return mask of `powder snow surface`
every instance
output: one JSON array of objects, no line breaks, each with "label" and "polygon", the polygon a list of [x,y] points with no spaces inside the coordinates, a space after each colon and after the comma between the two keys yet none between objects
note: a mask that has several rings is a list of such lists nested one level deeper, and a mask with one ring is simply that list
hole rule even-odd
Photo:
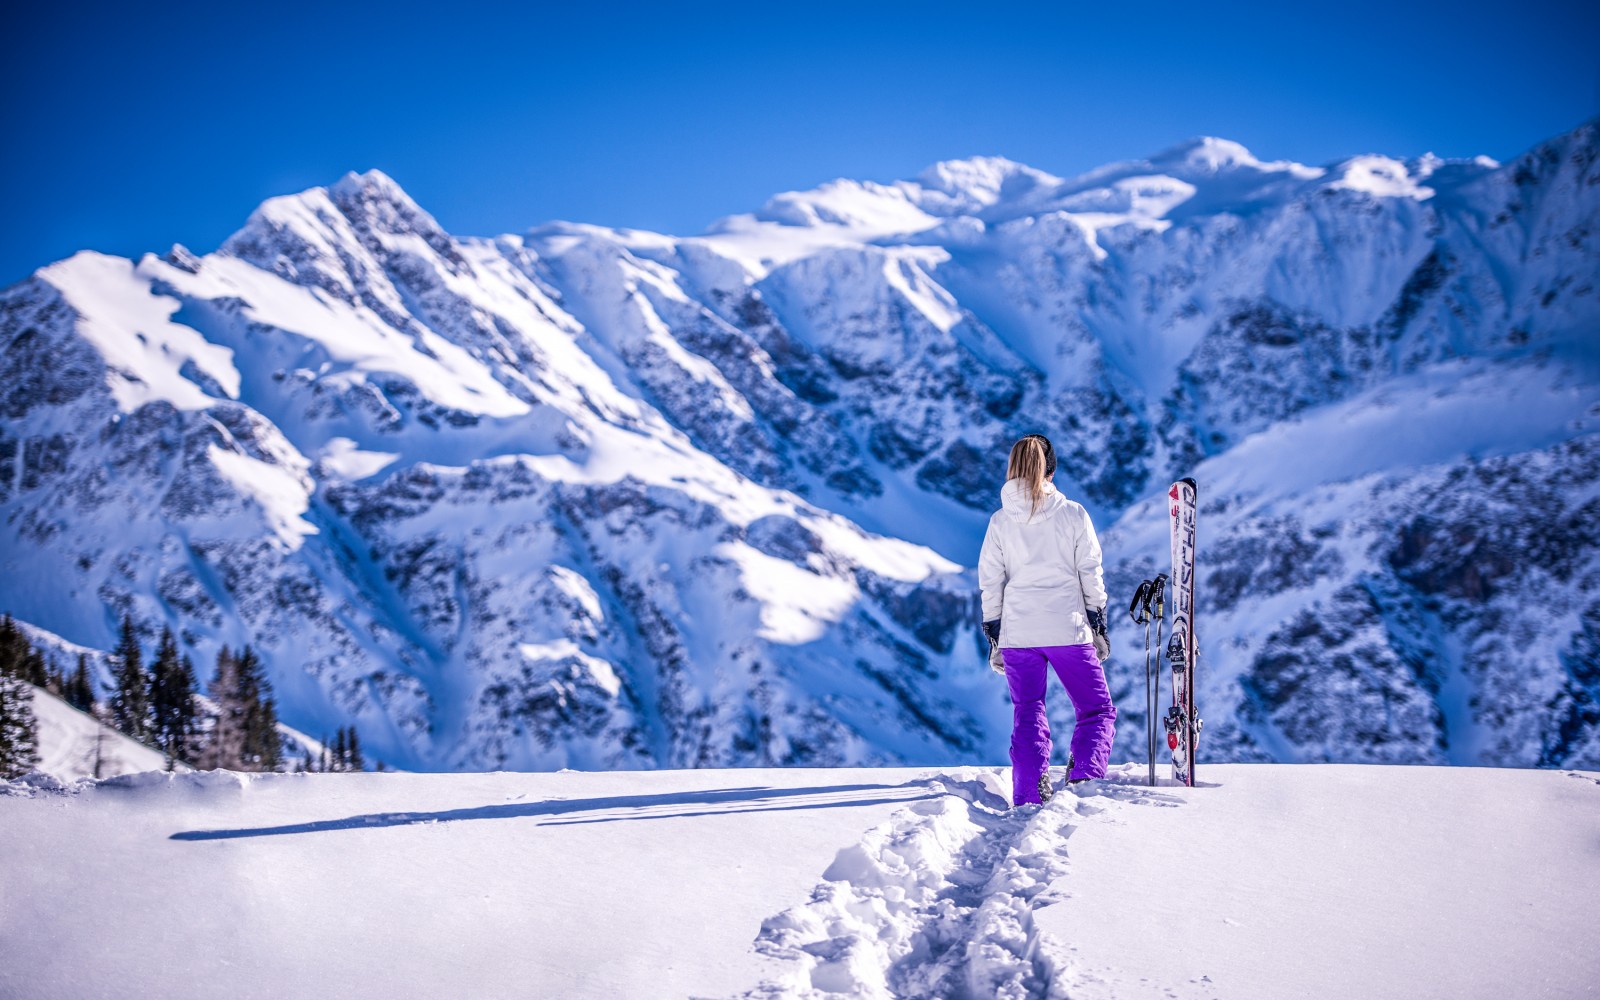
[{"label": "powder snow surface", "polygon": [[1006,808],[1004,769],[763,770],[466,775],[147,773],[63,787],[48,781],[0,783],[0,996],[48,999],[108,994],[148,996],[951,997],[1592,997],[1600,966],[1585,917],[1600,870],[1600,773],[1360,766],[1222,765],[1205,768],[1202,788],[1145,787],[1143,766],[1122,765],[1108,781],[1060,793],[1044,807]]}]

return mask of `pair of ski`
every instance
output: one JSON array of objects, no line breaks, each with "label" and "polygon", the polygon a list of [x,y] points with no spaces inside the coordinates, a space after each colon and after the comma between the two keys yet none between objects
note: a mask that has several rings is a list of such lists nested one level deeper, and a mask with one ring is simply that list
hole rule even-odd
[{"label": "pair of ski", "polygon": [[[1172,630],[1165,651],[1171,665],[1173,701],[1163,720],[1172,761],[1174,781],[1187,787],[1195,784],[1194,756],[1202,723],[1196,712],[1194,697],[1194,673],[1197,656],[1194,634],[1195,533],[1198,489],[1192,478],[1175,482],[1169,491],[1169,519],[1171,531],[1172,572],[1141,582],[1128,609],[1134,623],[1145,626],[1146,713],[1149,785],[1156,785],[1157,728],[1156,722],[1159,712],[1159,655],[1167,592],[1170,586],[1172,597]],[[1152,660],[1151,629],[1154,622],[1156,661]]]}]

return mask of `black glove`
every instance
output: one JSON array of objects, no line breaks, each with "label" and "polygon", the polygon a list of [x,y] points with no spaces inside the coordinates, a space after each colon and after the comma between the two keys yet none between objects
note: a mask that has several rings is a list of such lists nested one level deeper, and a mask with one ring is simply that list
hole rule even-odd
[{"label": "black glove", "polygon": [[1005,671],[1002,653],[999,645],[1001,620],[997,618],[991,621],[982,622],[983,631],[990,644],[990,651],[989,662],[992,670],[1003,675]]},{"label": "black glove", "polygon": [[1104,608],[1086,608],[1087,615],[1092,634],[1092,640],[1098,658],[1103,662],[1109,658],[1110,650],[1107,621]]}]

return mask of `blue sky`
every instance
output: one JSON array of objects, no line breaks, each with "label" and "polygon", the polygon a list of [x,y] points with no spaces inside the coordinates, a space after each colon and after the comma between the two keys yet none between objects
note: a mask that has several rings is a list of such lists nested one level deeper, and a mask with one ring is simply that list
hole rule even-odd
[{"label": "blue sky", "polygon": [[1000,154],[1064,176],[1117,159],[1146,155],[1197,133],[1236,139],[1264,158],[1322,163],[1361,153],[1511,156],[1600,112],[1600,5],[1544,2],[1463,3],[907,4],[505,4],[273,5],[255,13],[218,3],[12,5],[0,36],[0,89],[6,152],[0,159],[0,285],[84,247],[130,256],[181,242],[202,253],[215,248],[263,198],[331,182],[348,169],[384,169],[454,233],[492,235],[559,218],[692,234],[722,215],[754,208],[770,195],[844,176],[884,180],[910,176],[937,159]]}]

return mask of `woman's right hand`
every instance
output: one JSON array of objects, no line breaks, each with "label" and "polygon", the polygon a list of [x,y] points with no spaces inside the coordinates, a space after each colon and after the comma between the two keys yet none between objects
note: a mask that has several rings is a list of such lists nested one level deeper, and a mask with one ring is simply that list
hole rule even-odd
[{"label": "woman's right hand", "polygon": [[1104,607],[1096,609],[1092,608],[1086,609],[1092,635],[1092,640],[1098,659],[1103,663],[1109,658],[1110,650],[1107,621]]},{"label": "woman's right hand", "polygon": [[983,622],[983,631],[990,644],[989,664],[992,670],[1001,675],[1005,675],[1005,668],[1002,651],[999,644],[1000,632],[1000,618],[989,621]]}]

